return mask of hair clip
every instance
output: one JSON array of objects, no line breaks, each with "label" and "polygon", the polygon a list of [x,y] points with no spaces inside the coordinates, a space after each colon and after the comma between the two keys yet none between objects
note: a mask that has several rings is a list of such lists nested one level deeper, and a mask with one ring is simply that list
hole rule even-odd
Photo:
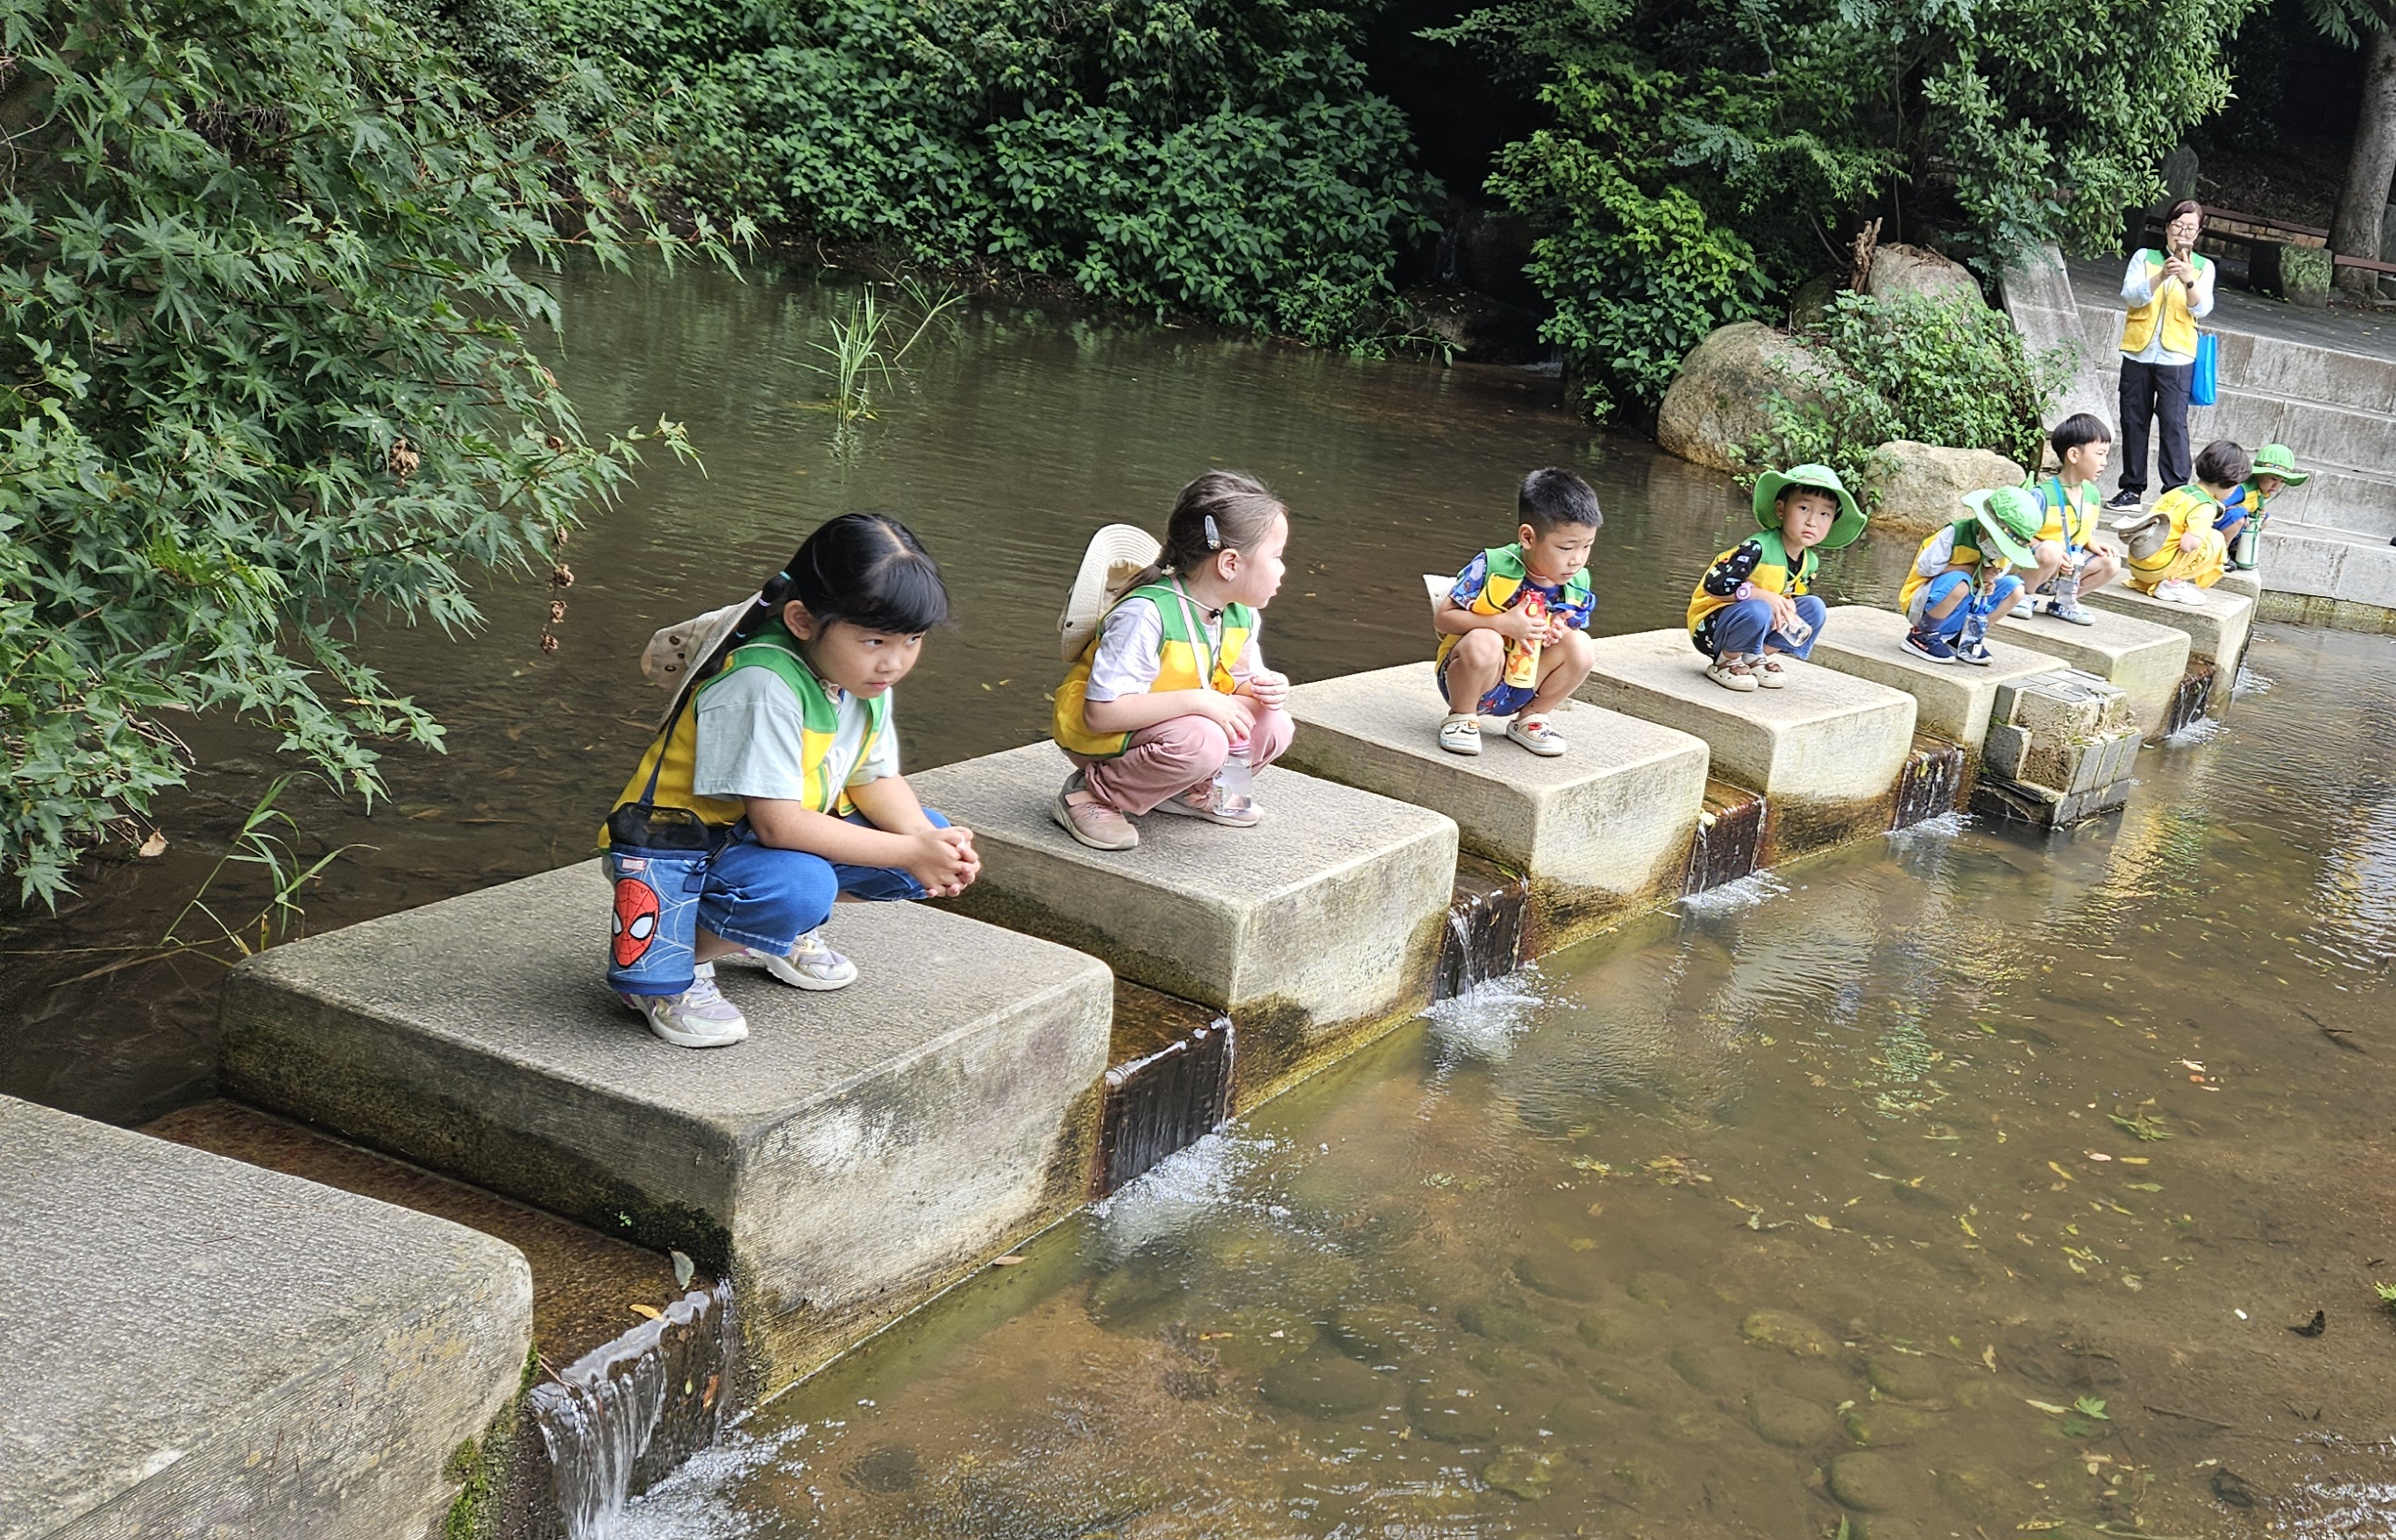
[{"label": "hair clip", "polygon": [[1222,543],[1216,522],[1211,514],[1204,515],[1204,525],[1206,548],[1211,552],[1222,550]]}]

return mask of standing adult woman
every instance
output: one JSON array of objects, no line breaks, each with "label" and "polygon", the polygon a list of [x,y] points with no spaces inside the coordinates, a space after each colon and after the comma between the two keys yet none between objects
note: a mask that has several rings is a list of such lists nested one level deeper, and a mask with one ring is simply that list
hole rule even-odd
[{"label": "standing adult woman", "polygon": [[2150,428],[2159,429],[2163,490],[2184,485],[2191,473],[2188,418],[2197,343],[2196,323],[2211,312],[2215,295],[2216,264],[2193,249],[2202,232],[2203,207],[2186,198],[2173,205],[2166,217],[2163,250],[2141,247],[2130,259],[2121,293],[2129,308],[2123,328],[2120,386],[2123,468],[2117,492],[2105,505],[2111,510],[2136,509],[2141,505],[2148,487]]}]

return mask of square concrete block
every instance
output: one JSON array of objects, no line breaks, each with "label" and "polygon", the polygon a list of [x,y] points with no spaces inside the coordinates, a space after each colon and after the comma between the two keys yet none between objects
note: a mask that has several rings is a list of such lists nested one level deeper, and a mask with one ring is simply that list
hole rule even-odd
[{"label": "square concrete block", "polygon": [[2189,633],[2095,605],[2093,594],[2083,592],[2083,603],[2094,611],[2096,624],[2083,628],[2045,617],[2007,616],[1991,629],[1993,638],[2042,652],[2105,680],[2124,690],[2143,735],[2151,740],[2163,737],[2171,706],[2189,665]]},{"label": "square concrete block", "polygon": [[1897,611],[1862,605],[1846,605],[1832,609],[1821,638],[1813,650],[1811,660],[1824,667],[1910,694],[1917,702],[1916,730],[1949,739],[1976,751],[1981,749],[1999,686],[2057,670],[2055,658],[2000,639],[1988,644],[1994,661],[1985,666],[1935,663],[1905,651],[1901,644],[1910,626]]},{"label": "square concrete block", "polygon": [[530,1344],[531,1277],[515,1248],[445,1220],[9,1098],[0,1098],[0,1228],[9,1257],[0,1298],[9,1327],[9,1351],[0,1359],[0,1536],[243,1536],[246,1540],[379,1540],[436,1532],[459,1488],[444,1467],[461,1443],[484,1437],[519,1394]]},{"label": "square concrete block", "polygon": [[1128,852],[1100,852],[1077,843],[1052,820],[1050,807],[1072,765],[1052,744],[1041,743],[910,776],[923,798],[974,831],[984,871],[956,906],[978,918],[1096,953],[1130,980],[1231,1014],[1236,1029],[1235,1085],[1242,1109],[1277,1092],[1428,1004],[1456,873],[1458,826],[1444,815],[1273,765],[1258,773],[1254,788],[1264,821],[1245,830],[1153,813],[1138,820],[1143,843]]},{"label": "square concrete block", "polygon": [[2262,590],[2260,571],[2259,567],[2252,569],[2230,569],[2216,585],[2215,591],[2243,596],[2251,600],[2259,600]]},{"label": "square concrete block", "polygon": [[1790,679],[1782,689],[1733,692],[1705,678],[1706,657],[1694,648],[1685,631],[1671,629],[1596,639],[1596,666],[1578,694],[1584,700],[1694,735],[1709,743],[1712,775],[1766,794],[1766,863],[1888,829],[1897,781],[1911,750],[1917,711],[1913,696],[1822,666],[1784,658]]},{"label": "square concrete block", "polygon": [[1445,711],[1429,661],[1309,684],[1295,690],[1289,710],[1301,728],[1285,763],[1313,775],[1446,814],[1458,825],[1462,847],[1528,877],[1533,903],[1528,955],[1552,950],[1595,933],[1625,913],[1676,897],[1704,796],[1709,752],[1701,739],[1586,703],[1567,702],[1551,719],[1570,748],[1562,757],[1541,758],[1487,729],[1481,756],[1462,756],[1441,750],[1435,737]]},{"label": "square concrete block", "polygon": [[2190,641],[2190,661],[2214,663],[2217,668],[2234,667],[2243,653],[2256,603],[2252,597],[2216,586],[2205,592],[2205,604],[2199,606],[2175,604],[2152,598],[2118,582],[2083,596],[2087,606],[2186,631]]},{"label": "square concrete block", "polygon": [[2274,520],[2275,526],[2265,534],[2260,545],[2258,569],[2270,591],[2333,598],[2337,594],[2341,565],[2351,546],[2347,540],[2284,521]]},{"label": "square concrete block", "polygon": [[2010,724],[2037,735],[2089,737],[2136,725],[2126,693],[2099,677],[2081,670],[2058,667],[2054,672],[2000,685],[1994,704],[1991,733],[1997,724]]},{"label": "square concrete block", "polygon": [[233,1094],[648,1246],[679,1249],[731,1275],[757,1394],[776,1390],[1080,1204],[1089,1188],[1111,1008],[1111,976],[1097,960],[918,904],[842,906],[826,935],[859,965],[859,981],[838,992],[799,992],[750,969],[723,968],[721,984],[750,1017],[751,1038],[730,1048],[695,1051],[662,1043],[606,989],[603,971],[609,892],[594,863],[546,873],[276,948],[239,966],[225,988],[221,1075]]}]

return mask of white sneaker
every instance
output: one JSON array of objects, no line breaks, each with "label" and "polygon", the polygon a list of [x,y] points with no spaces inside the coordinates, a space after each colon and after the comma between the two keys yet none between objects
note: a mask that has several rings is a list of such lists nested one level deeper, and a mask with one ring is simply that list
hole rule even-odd
[{"label": "white sneaker", "polygon": [[830,948],[819,929],[801,936],[787,954],[776,955],[756,948],[744,947],[725,960],[761,965],[776,979],[798,989],[818,991],[837,990],[855,982],[859,974],[855,962]]},{"label": "white sneaker", "polygon": [[2157,585],[2153,596],[2165,602],[2190,606],[2203,606],[2207,603],[2203,591],[2191,582],[2182,579],[2170,579]]},{"label": "white sneaker", "polygon": [[679,995],[650,996],[618,993],[621,1002],[643,1015],[654,1034],[669,1043],[686,1048],[708,1048],[733,1045],[747,1038],[748,1029],[744,1015],[717,990],[713,962],[697,964],[692,987]]}]

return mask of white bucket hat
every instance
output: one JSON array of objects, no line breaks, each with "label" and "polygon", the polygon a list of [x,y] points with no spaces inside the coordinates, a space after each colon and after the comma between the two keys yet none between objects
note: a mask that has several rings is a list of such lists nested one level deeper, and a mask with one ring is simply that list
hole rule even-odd
[{"label": "white bucket hat", "polygon": [[643,673],[654,685],[673,693],[674,699],[668,709],[669,718],[690,682],[690,671],[712,655],[757,603],[758,594],[655,631],[643,652],[640,664]]},{"label": "white bucket hat", "polygon": [[1090,539],[1058,619],[1060,658],[1068,662],[1077,661],[1115,598],[1138,572],[1153,564],[1162,552],[1161,542],[1147,531],[1132,525],[1116,524],[1101,527]]}]

